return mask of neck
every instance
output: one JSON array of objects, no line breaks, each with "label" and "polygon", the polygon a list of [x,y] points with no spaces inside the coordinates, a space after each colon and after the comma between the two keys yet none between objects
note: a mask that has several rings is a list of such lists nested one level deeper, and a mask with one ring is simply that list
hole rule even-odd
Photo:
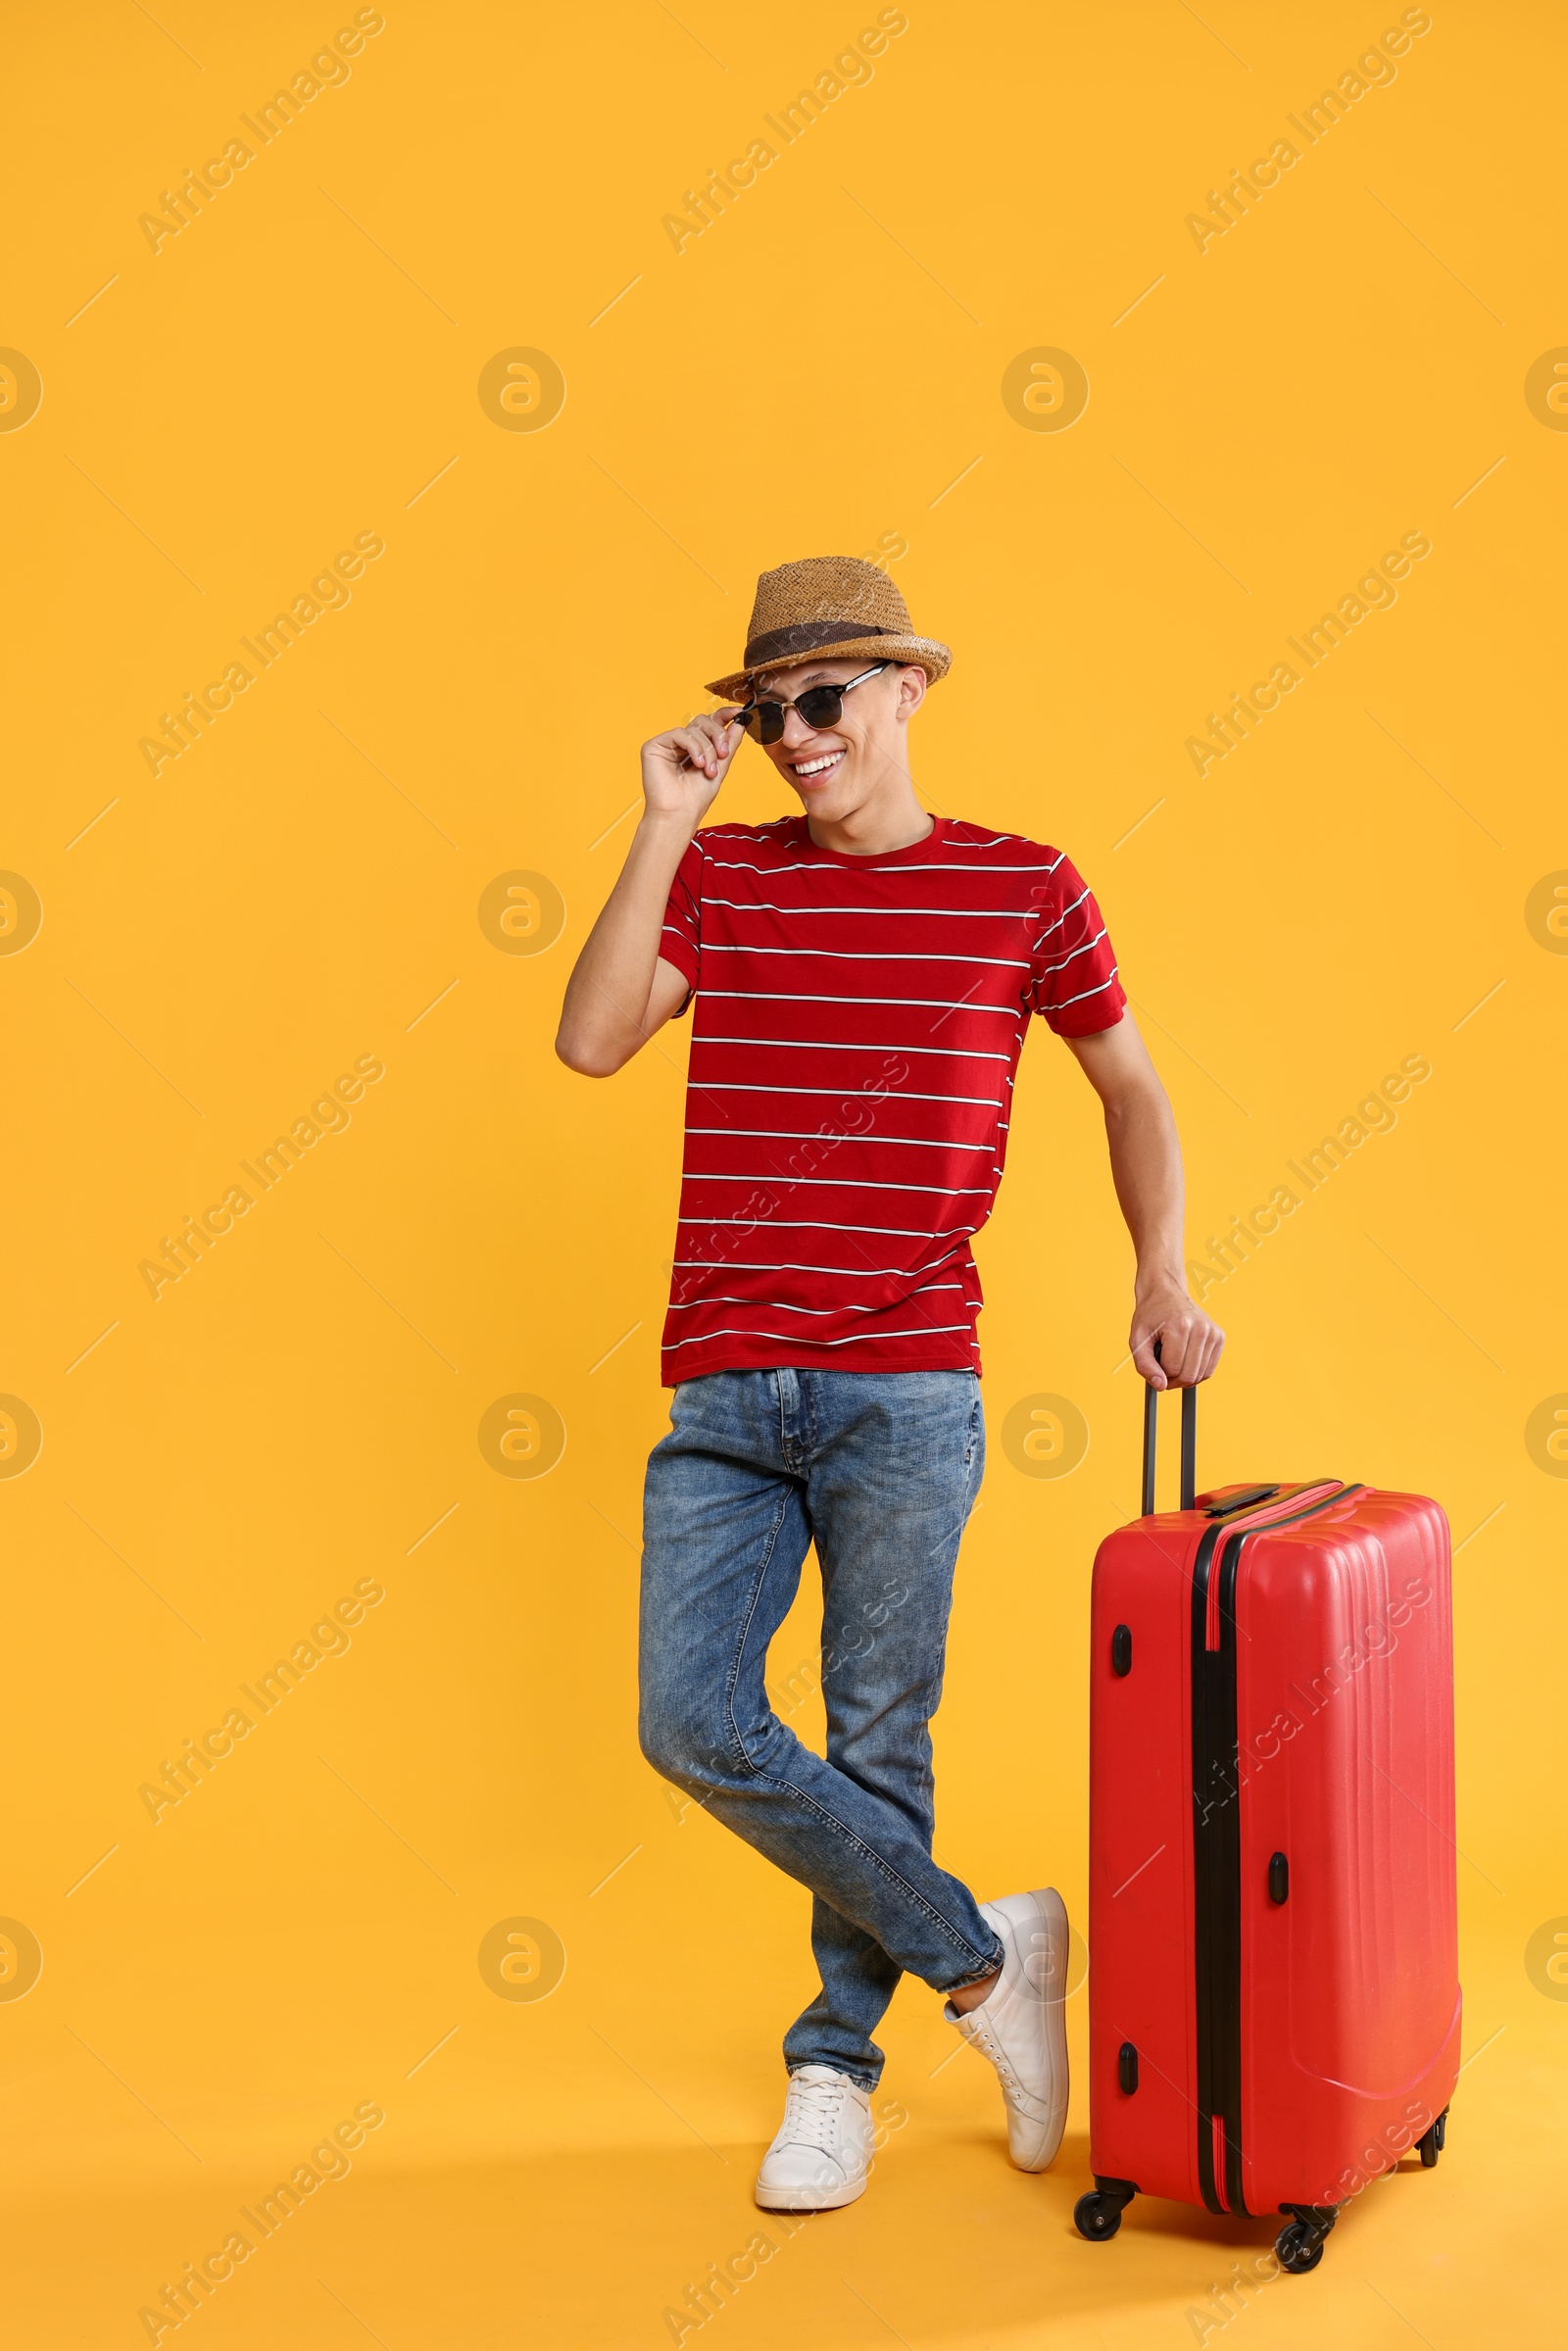
[{"label": "neck", "polygon": [[808,815],[808,828],[813,843],[837,854],[867,857],[887,854],[918,843],[934,831],[934,821],[917,801],[911,779],[901,774],[898,790],[880,794],[840,818],[828,819]]}]

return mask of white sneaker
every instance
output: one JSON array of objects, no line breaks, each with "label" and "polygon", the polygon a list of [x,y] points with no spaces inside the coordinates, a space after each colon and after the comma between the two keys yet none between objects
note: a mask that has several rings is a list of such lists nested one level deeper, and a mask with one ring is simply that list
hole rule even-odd
[{"label": "white sneaker", "polygon": [[756,2185],[756,2203],[765,2210],[823,2211],[844,2207],[864,2193],[872,2149],[873,2126],[868,2093],[847,2075],[815,2063],[799,2068],[790,2075],[783,2122],[762,2162]]},{"label": "white sneaker", "polygon": [[944,2015],[995,2067],[1001,2080],[1007,2118],[1009,2152],[1014,2165],[1027,2172],[1045,2171],[1054,2158],[1062,2136],[1068,2102],[1068,2071],[1064,2011],[1068,1955],[1068,1925],[1063,1901],[1054,1888],[1044,1888],[981,1904],[981,1913],[1006,1946],[1001,1974],[983,2001],[965,2014],[945,2003]]}]

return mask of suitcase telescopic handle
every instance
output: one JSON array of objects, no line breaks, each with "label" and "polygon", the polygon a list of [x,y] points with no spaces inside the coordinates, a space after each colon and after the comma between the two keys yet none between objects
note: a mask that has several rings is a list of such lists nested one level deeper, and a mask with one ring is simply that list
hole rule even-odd
[{"label": "suitcase telescopic handle", "polygon": [[[1180,1508],[1187,1511],[1194,1507],[1196,1489],[1196,1426],[1197,1387],[1188,1385],[1181,1390],[1182,1403],[1181,1411]],[[1144,1404],[1143,1474],[1142,1508],[1146,1517],[1154,1511],[1156,1442],[1157,1390],[1147,1384]],[[1160,1342],[1156,1339],[1153,1350],[1156,1362],[1160,1360]]]}]

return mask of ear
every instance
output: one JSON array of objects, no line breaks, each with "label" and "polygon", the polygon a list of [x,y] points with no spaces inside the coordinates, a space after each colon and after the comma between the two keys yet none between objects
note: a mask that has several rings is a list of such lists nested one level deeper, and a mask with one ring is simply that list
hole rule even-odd
[{"label": "ear", "polygon": [[923,701],[928,687],[927,673],[919,666],[902,666],[899,672],[896,717],[903,722],[913,714]]}]

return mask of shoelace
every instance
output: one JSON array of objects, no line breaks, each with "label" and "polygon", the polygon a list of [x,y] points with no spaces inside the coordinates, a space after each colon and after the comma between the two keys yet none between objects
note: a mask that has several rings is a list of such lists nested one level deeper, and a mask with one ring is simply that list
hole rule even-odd
[{"label": "shoelace", "polygon": [[1023,2096],[1023,2085],[1003,2044],[988,2022],[976,2018],[972,2038],[981,2043],[1003,2082],[1004,2088],[1015,2096]]},{"label": "shoelace", "polygon": [[973,2038],[983,2049],[998,2073],[1005,2094],[1026,2117],[1037,2117],[1044,2111],[1039,2097],[1025,2087],[1001,2040],[989,2022],[976,2013]]},{"label": "shoelace", "polygon": [[806,2082],[796,2074],[789,2079],[783,2131],[793,2143],[809,2144],[830,2152],[846,2094],[843,2085]]}]

